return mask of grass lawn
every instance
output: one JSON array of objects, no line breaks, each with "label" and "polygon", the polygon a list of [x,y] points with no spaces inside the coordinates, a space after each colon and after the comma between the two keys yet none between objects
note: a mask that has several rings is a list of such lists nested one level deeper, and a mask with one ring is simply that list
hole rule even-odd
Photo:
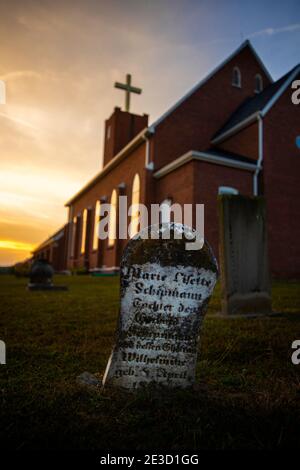
[{"label": "grass lawn", "polygon": [[57,277],[55,282],[69,285],[69,292],[28,292],[25,287],[27,280],[2,275],[0,279],[0,338],[7,343],[7,365],[0,365],[0,444],[2,448],[27,449],[165,449],[171,451],[187,449],[242,448],[279,448],[300,446],[300,366],[291,364],[292,342],[300,337],[300,286],[295,282],[274,282],[273,287],[273,309],[282,312],[282,316],[251,319],[224,319],[213,316],[219,309],[219,287],[215,292],[204,324],[197,373],[197,387],[188,391],[143,391],[133,394],[117,391],[90,391],[77,384],[76,377],[84,371],[103,373],[113,344],[118,307],[118,278]]}]

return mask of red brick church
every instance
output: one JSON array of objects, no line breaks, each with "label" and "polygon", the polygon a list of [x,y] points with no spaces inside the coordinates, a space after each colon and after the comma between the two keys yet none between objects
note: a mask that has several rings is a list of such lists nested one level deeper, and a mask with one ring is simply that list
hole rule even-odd
[{"label": "red brick church", "polygon": [[165,201],[182,204],[205,204],[205,237],[218,254],[218,194],[225,190],[247,195],[265,195],[267,209],[268,240],[271,272],[276,277],[300,277],[300,212],[299,207],[300,185],[300,150],[297,144],[300,134],[300,108],[291,101],[292,83],[300,77],[300,67],[299,63],[275,83],[250,43],[246,41],[236,51],[177,102],[150,126],[147,115],[138,115],[116,108],[105,124],[104,165],[102,170],[65,204],[69,210],[68,223],[35,250],[34,257],[44,256],[59,270],[85,268],[91,270],[99,269],[106,270],[118,268],[126,240],[99,240],[95,229],[99,218],[99,208],[102,201],[118,204],[118,195],[128,195],[128,205],[133,199],[149,207],[151,203],[161,203]]}]

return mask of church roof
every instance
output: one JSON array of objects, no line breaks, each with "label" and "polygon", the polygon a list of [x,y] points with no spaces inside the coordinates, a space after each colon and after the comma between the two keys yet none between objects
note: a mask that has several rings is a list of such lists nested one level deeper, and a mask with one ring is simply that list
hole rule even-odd
[{"label": "church roof", "polygon": [[231,54],[222,62],[215,68],[206,76],[192,88],[159,118],[150,126],[153,130],[169,115],[180,105],[186,100],[195,92],[200,88],[212,77],[220,70],[238,54],[245,48],[249,48],[259,64],[262,69],[272,84],[273,80],[272,77],[257,53],[253,47],[250,41],[247,39]]},{"label": "church roof", "polygon": [[84,186],[70,199],[65,203],[65,207],[69,206],[89,189],[97,183],[108,173],[116,166],[134,149],[139,145],[145,141],[144,138],[145,135],[151,135],[151,131],[146,127],[129,142],[118,154],[113,157],[113,159],[106,164],[101,171],[96,174],[94,178],[93,178]]},{"label": "church roof", "polygon": [[232,153],[234,152],[228,152],[223,150],[211,148],[207,150],[206,149],[205,153],[213,157],[217,157],[244,163],[256,164],[256,162],[252,159],[254,158],[249,158],[240,154]]},{"label": "church roof", "polygon": [[220,140],[226,135],[230,134],[232,130],[243,123],[247,124],[252,116],[255,119],[258,113],[264,113],[268,105],[272,103],[277,94],[281,95],[283,91],[284,91],[294,75],[297,74],[297,70],[299,69],[299,65],[294,67],[287,73],[279,79],[268,86],[260,93],[254,96],[249,98],[240,105],[237,109],[230,117],[223,127],[216,133],[212,141],[214,143]]},{"label": "church roof", "polygon": [[64,230],[66,225],[64,225],[59,229],[52,235],[34,249],[32,252],[34,254],[50,245],[51,244],[59,240],[64,234]]},{"label": "church roof", "polygon": [[154,177],[159,179],[160,178],[171,172],[192,160],[197,160],[202,161],[213,164],[218,164],[235,168],[246,169],[244,170],[254,171],[257,167],[257,162],[250,158],[237,154],[230,152],[231,153],[218,149],[211,148],[204,151],[191,150],[182,155],[164,166],[158,170],[154,172]]}]

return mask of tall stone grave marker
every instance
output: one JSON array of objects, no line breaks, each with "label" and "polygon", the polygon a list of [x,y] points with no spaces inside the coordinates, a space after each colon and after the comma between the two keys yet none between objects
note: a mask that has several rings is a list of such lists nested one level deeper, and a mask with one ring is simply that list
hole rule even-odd
[{"label": "tall stone grave marker", "polygon": [[[208,303],[217,279],[217,263],[207,243],[199,250],[192,251],[186,250],[186,243],[196,233],[188,227],[177,223],[150,226],[142,231],[127,243],[121,262],[121,297],[116,344],[109,360],[102,384],[134,389],[151,384],[158,384],[170,387],[186,388],[194,383],[198,343],[200,329]],[[170,239],[162,239],[162,234],[166,227],[170,232]],[[145,239],[145,233],[150,234],[157,237]]]},{"label": "tall stone grave marker", "polygon": [[271,313],[271,302],[267,246],[267,240],[265,210],[265,202],[263,197],[249,197],[237,195],[224,195],[219,197],[220,233],[220,264],[222,291],[222,314],[256,314]]}]

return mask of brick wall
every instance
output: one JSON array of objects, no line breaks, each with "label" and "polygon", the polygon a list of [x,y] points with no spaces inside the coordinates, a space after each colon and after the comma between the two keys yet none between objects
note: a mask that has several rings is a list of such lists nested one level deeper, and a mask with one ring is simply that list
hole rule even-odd
[{"label": "brick wall", "polygon": [[258,157],[258,125],[257,120],[256,122],[247,127],[243,129],[238,133],[234,135],[220,143],[217,147],[222,150],[247,157],[257,161]]},{"label": "brick wall", "polygon": [[[87,191],[77,200],[72,205],[73,217],[82,214],[84,209],[87,208],[91,210],[91,216],[87,231],[89,242],[87,247],[88,255],[80,254],[80,243],[77,248],[77,256],[73,259],[68,258],[68,267],[84,267],[86,258],[89,263],[89,268],[93,268],[98,267],[101,258],[101,265],[110,266],[115,266],[119,264],[120,253],[126,244],[126,240],[121,240],[112,247],[108,247],[108,240],[100,241],[99,250],[101,254],[94,250],[92,245],[93,241],[93,237],[96,201],[105,196],[109,204],[113,189],[117,190],[118,196],[121,191],[117,188],[121,183],[125,183],[125,187],[122,191],[124,195],[128,196],[128,207],[131,203],[131,199],[132,185],[135,174],[138,173],[140,177],[141,186],[140,201],[144,203],[146,195],[146,182],[147,172],[145,168],[145,145],[143,142],[139,147],[134,150],[130,155],[126,157],[102,179]],[[81,241],[81,227],[78,227],[79,238]],[[127,217],[128,223],[131,221]]]},{"label": "brick wall", "polygon": [[[245,47],[241,52],[230,61],[201,87],[196,91],[159,124],[156,129],[155,138],[154,158],[156,170],[190,150],[204,150],[210,147],[210,140],[224,124],[230,116],[247,97],[254,95],[254,78],[257,73],[262,74],[265,87],[269,83],[268,79],[253,55],[249,47]],[[231,85],[233,66],[237,66],[241,69],[242,81],[242,88],[236,88]]]},{"label": "brick wall", "polygon": [[104,153],[103,164],[104,166],[119,152],[140,132],[148,125],[148,115],[144,115],[142,116],[123,111],[120,108],[116,107],[113,113],[108,120],[105,121],[104,148]]},{"label": "brick wall", "polygon": [[171,198],[174,203],[185,204],[192,203],[204,204],[205,222],[205,237],[212,247],[216,256],[218,257],[218,209],[217,204],[218,190],[219,186],[228,186],[236,188],[241,194],[248,195],[253,195],[253,173],[248,171],[208,163],[200,161],[191,161],[157,181],[156,186],[155,198],[157,203],[161,203],[165,198]]},{"label": "brick wall", "polygon": [[273,273],[278,277],[300,277],[300,211],[299,207],[300,191],[300,151],[295,144],[296,135],[300,135],[300,105],[294,105],[291,101],[291,89],[289,88],[274,105],[264,119],[264,185],[267,204],[267,211],[269,231],[269,245],[271,268]]}]

